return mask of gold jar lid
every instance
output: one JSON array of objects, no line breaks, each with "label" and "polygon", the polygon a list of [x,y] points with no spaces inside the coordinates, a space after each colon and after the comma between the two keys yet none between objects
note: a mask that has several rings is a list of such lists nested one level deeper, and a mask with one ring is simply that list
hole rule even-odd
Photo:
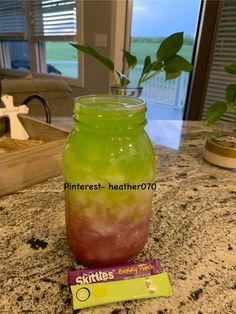
[{"label": "gold jar lid", "polygon": [[236,158],[236,134],[234,135],[226,134],[228,135],[223,135],[215,139],[207,139],[206,143],[205,144],[205,149],[206,149],[211,152],[216,154],[219,155],[232,158]]}]

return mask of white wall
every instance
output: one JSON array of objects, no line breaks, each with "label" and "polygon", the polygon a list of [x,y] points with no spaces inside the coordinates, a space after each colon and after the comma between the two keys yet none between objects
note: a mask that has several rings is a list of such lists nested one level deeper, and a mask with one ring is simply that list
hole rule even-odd
[{"label": "white wall", "polygon": [[[112,1],[84,1],[84,27],[83,25],[84,33],[84,43],[89,45],[94,46],[95,34],[107,34],[107,48],[96,48],[100,53],[107,57],[111,57],[111,31],[112,19],[111,15],[112,7]],[[110,74],[108,69],[98,61],[93,58],[89,56],[84,55],[84,88],[73,88],[73,94],[76,95],[96,93],[105,93],[109,92],[110,78]]]},{"label": "white wall", "polygon": [[[107,0],[105,1],[96,0],[92,1],[84,1],[84,43],[89,45],[94,46],[94,38],[95,34],[107,34],[107,48],[96,48],[100,53],[109,58],[114,62],[116,67],[121,69],[122,65],[122,54],[121,50],[124,48],[125,40],[125,24],[126,4],[126,0]],[[72,87],[74,95],[78,95],[96,93],[109,93],[112,82],[112,76],[110,71],[106,67],[96,60],[89,56],[84,55],[84,88],[78,88]]]}]

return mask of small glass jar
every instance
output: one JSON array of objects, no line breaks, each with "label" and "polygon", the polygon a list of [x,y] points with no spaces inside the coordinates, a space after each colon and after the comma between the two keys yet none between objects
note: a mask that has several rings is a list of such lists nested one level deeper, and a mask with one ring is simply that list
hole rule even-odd
[{"label": "small glass jar", "polygon": [[65,184],[66,223],[68,244],[74,256],[85,265],[101,267],[119,265],[129,262],[140,253],[148,239],[149,224],[152,202],[152,195],[155,188],[154,178],[155,160],[152,145],[144,129],[146,123],[145,116],[146,107],[144,102],[136,98],[107,95],[93,95],[76,98],[74,112],[75,125],[65,144],[63,154],[63,163]]},{"label": "small glass jar", "polygon": [[113,95],[126,96],[131,97],[135,97],[139,98],[141,95],[143,88],[144,87],[138,86],[140,87],[134,86],[126,86],[126,87],[118,85],[114,85],[112,86],[111,87],[111,91]]}]

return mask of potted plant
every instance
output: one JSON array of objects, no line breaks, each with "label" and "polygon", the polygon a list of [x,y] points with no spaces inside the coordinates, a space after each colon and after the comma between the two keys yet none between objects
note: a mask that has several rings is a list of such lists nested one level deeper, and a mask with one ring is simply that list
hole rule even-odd
[{"label": "potted plant", "polygon": [[[206,141],[203,155],[206,160],[211,163],[215,165],[235,170],[236,168],[236,129],[234,129],[234,132],[222,134],[212,133]],[[236,84],[228,84],[225,89],[225,101],[217,101],[211,105],[206,114],[206,122],[208,126],[213,124],[227,111],[232,112],[236,114]],[[236,63],[225,65],[225,71],[229,74],[236,75]],[[235,118],[235,128],[236,126],[236,116]]]},{"label": "potted plant", "polygon": [[171,35],[163,40],[156,52],[156,58],[153,62],[150,56],[146,56],[143,61],[143,67],[136,86],[132,86],[130,79],[130,71],[136,67],[138,58],[126,50],[123,50],[123,66],[122,70],[116,69],[113,62],[99,53],[92,47],[87,45],[83,45],[79,43],[72,43],[70,44],[80,51],[95,58],[102,63],[112,72],[113,78],[113,83],[111,90],[113,94],[133,96],[140,97],[143,88],[142,84],[146,81],[157,75],[163,71],[165,72],[165,79],[168,80],[177,78],[181,73],[183,71],[188,72],[192,71],[192,65],[183,57],[177,54],[183,46],[183,32],[179,32]]}]

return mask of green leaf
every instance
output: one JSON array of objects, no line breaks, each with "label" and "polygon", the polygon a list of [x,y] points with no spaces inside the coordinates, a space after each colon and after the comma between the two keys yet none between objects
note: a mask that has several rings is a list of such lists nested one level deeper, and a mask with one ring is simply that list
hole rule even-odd
[{"label": "green leaf", "polygon": [[177,78],[181,73],[181,71],[176,71],[178,72],[165,72],[165,80],[169,80]]},{"label": "green leaf", "polygon": [[234,103],[227,103],[227,111],[234,113],[236,113],[236,108],[234,108]]},{"label": "green leaf", "polygon": [[137,64],[137,60],[136,56],[133,55],[129,52],[123,49],[124,57],[127,62],[128,66],[129,69],[133,69],[136,65]]},{"label": "green leaf", "polygon": [[193,68],[191,63],[189,62],[184,58],[178,55],[176,55],[172,57],[165,61],[164,68],[165,71],[173,73],[175,72],[184,71],[188,72],[192,71]]},{"label": "green leaf", "polygon": [[144,74],[148,74],[149,72],[156,71],[161,71],[162,67],[162,63],[157,61],[151,62],[151,60],[149,56],[145,58],[144,63],[143,69],[142,72],[142,77]]},{"label": "green leaf", "polygon": [[115,69],[114,71],[116,72],[118,76],[120,81],[120,85],[124,87],[125,86],[127,86],[130,82],[130,81],[126,75],[119,71],[120,70]]},{"label": "green leaf", "polygon": [[217,121],[224,113],[225,112],[227,108],[227,104],[226,103],[221,101],[217,101],[209,108],[206,114],[206,119],[207,125],[210,125]]},{"label": "green leaf", "polygon": [[156,58],[157,56],[158,61],[164,61],[171,57],[172,56],[176,55],[176,54],[181,48],[183,44],[183,32],[179,32],[171,35],[162,41],[162,42],[159,47],[159,48],[156,53]]},{"label": "green leaf", "polygon": [[142,72],[142,75],[149,72],[151,64],[151,60],[150,56],[146,56],[145,61],[144,59],[144,64]]},{"label": "green leaf", "polygon": [[119,71],[120,70],[115,69],[115,71],[117,74],[120,80],[122,79],[123,75],[124,74]]},{"label": "green leaf", "polygon": [[229,103],[231,103],[235,102],[236,98],[236,86],[235,84],[231,84],[227,86],[225,92],[226,98]]},{"label": "green leaf", "polygon": [[151,66],[151,70],[156,71],[160,71],[161,70],[163,66],[162,62],[156,61],[152,63]]},{"label": "green leaf", "polygon": [[125,77],[122,77],[120,81],[121,85],[121,86],[126,87],[130,82],[130,80],[124,76]]},{"label": "green leaf", "polygon": [[112,71],[114,71],[114,66],[113,62],[109,59],[105,57],[100,54],[93,48],[91,46],[78,44],[70,43],[71,45],[80,51],[85,53],[85,54],[89,55],[93,57],[102,63]]},{"label": "green leaf", "polygon": [[230,74],[236,74],[236,63],[233,63],[225,66],[225,71]]}]

